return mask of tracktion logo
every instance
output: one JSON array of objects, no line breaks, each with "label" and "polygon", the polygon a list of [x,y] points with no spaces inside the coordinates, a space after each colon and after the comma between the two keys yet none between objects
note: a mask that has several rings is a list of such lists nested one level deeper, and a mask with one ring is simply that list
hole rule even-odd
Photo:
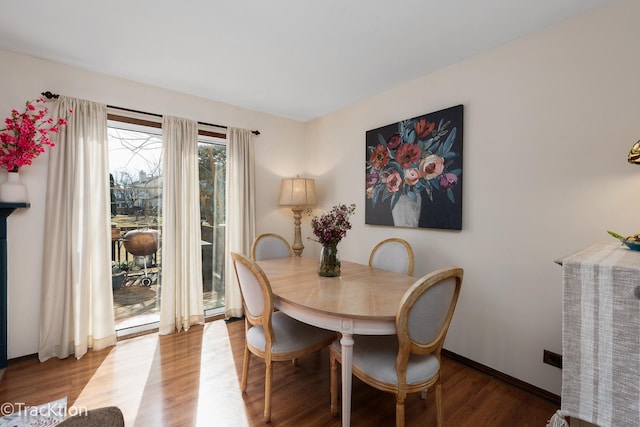
[{"label": "tracktion logo", "polygon": [[57,418],[55,419],[63,420],[66,416],[87,415],[88,409],[85,407],[78,407],[72,406],[67,408],[65,404],[61,404],[58,402],[51,402],[47,404],[36,406],[29,406],[22,402],[6,402],[1,404],[0,405],[0,416],[7,416],[12,414],[20,416],[24,418]]}]

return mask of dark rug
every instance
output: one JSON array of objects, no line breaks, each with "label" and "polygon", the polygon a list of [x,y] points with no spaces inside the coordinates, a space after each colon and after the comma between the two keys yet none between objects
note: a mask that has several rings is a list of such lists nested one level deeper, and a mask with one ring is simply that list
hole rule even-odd
[{"label": "dark rug", "polygon": [[154,300],[156,297],[156,291],[150,287],[133,285],[134,286],[125,286],[113,291],[114,299],[114,303],[121,306],[125,306],[138,304]]}]

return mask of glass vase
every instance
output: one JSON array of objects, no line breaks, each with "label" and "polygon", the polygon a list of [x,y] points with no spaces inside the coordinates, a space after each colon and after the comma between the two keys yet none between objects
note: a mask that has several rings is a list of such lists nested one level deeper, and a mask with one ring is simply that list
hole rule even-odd
[{"label": "glass vase", "polygon": [[318,270],[318,275],[325,277],[335,277],[340,276],[341,272],[341,265],[337,245],[323,245],[321,249],[319,257]]}]

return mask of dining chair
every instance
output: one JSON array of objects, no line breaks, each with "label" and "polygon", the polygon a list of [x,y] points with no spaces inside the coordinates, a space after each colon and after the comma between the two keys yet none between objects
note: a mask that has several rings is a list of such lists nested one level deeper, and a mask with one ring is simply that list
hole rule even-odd
[{"label": "dining chair", "polygon": [[409,275],[413,275],[414,267],[414,255],[412,247],[406,240],[398,238],[388,238],[378,243],[371,251],[369,259],[369,266],[405,274]]},{"label": "dining chair", "polygon": [[255,238],[250,249],[250,258],[255,261],[264,259],[283,258],[295,256],[293,250],[290,244],[280,235],[273,233],[264,233]]},{"label": "dining chair", "polygon": [[[417,280],[402,298],[396,317],[396,335],[380,336],[354,336],[352,359],[352,372],[356,377],[373,387],[396,395],[396,427],[405,426],[405,401],[407,393],[424,392],[430,387],[435,385],[435,393],[437,420],[438,427],[443,427],[444,423],[442,404],[441,351],[458,298],[463,276],[463,269],[456,267],[447,267],[433,272]],[[330,348],[331,384],[331,413],[337,416],[338,372],[338,363],[342,363],[341,347],[339,343],[333,343]]]},{"label": "dining chair", "polygon": [[250,357],[252,353],[265,361],[265,391],[264,420],[269,423],[271,414],[272,362],[291,360],[312,353],[329,345],[336,339],[336,332],[315,327],[298,321],[286,315],[280,311],[274,311],[273,295],[269,281],[262,269],[256,263],[245,256],[231,251],[234,268],[241,292],[245,317],[245,346],[242,373],[241,386],[242,393],[246,391]]}]

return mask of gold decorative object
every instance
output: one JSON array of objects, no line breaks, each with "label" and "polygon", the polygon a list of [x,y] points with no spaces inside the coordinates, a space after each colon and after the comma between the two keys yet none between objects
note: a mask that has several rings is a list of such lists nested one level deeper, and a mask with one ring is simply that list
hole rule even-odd
[{"label": "gold decorative object", "polygon": [[640,140],[634,144],[631,149],[628,155],[628,162],[634,164],[640,164]]}]

